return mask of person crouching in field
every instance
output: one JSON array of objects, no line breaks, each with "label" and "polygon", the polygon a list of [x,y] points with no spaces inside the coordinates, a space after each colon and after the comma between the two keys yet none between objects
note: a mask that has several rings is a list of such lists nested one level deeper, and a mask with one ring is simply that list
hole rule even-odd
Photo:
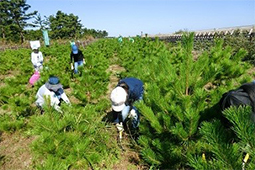
[{"label": "person crouching in field", "polygon": [[43,107],[48,99],[49,101],[50,99],[50,105],[56,109],[57,111],[62,112],[60,108],[61,102],[63,101],[68,104],[70,104],[70,102],[63,89],[63,86],[60,84],[59,79],[58,77],[52,76],[49,79],[45,84],[40,87],[36,95],[36,103],[37,107],[39,107],[41,111],[42,114],[43,112]]},{"label": "person crouching in field", "polygon": [[143,83],[141,80],[134,78],[130,77],[132,78],[125,78],[119,81],[116,87],[112,91],[110,97],[110,99],[112,103],[112,108],[113,114],[114,112],[116,126],[119,131],[124,131],[123,124],[124,126],[126,122],[125,122],[127,117],[131,117],[132,119],[132,127],[133,129],[137,129],[139,125],[140,119],[140,115],[138,111],[133,105],[135,101],[142,100],[143,96],[144,89],[143,87]]},{"label": "person crouching in field", "polygon": [[235,107],[244,106],[251,106],[252,108],[251,118],[254,123],[255,121],[255,81],[254,81],[250,83],[246,83],[242,85],[238,88],[233,90],[231,90],[223,94],[221,99],[219,103],[222,111],[232,106],[237,106]]},{"label": "person crouching in field", "polygon": [[[72,45],[72,50],[70,55],[71,63],[71,70],[75,69],[74,70],[74,73],[77,74],[78,72],[78,68],[79,66],[83,66],[83,64],[85,64],[84,56],[81,50],[79,50],[77,45]],[[74,60],[74,66],[73,68],[73,63],[72,63]]]},{"label": "person crouching in field", "polygon": [[43,68],[43,56],[41,51],[39,51],[39,47],[34,47],[32,48],[33,52],[31,54],[31,61],[33,65],[35,71],[40,72]]}]

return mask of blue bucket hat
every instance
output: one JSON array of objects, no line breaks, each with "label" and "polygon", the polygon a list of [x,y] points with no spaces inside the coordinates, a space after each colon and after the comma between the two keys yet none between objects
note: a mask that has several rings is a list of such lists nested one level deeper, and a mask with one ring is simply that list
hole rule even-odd
[{"label": "blue bucket hat", "polygon": [[48,82],[45,83],[47,89],[51,90],[55,92],[59,90],[60,88],[64,88],[63,87],[60,83],[59,78],[55,76],[51,76],[48,81]]},{"label": "blue bucket hat", "polygon": [[59,78],[55,76],[51,76],[48,81],[50,81],[48,82],[52,85],[55,85],[59,83]]},{"label": "blue bucket hat", "polygon": [[72,49],[73,54],[77,54],[78,52],[78,48],[75,44],[74,46],[73,44]]}]

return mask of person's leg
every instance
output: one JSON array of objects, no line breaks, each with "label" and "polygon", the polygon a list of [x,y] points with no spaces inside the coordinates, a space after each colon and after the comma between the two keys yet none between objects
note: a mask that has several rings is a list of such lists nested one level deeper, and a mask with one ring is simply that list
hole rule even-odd
[{"label": "person's leg", "polygon": [[113,109],[111,113],[112,113],[113,120],[112,118],[113,122],[114,123],[119,123],[119,118],[120,112],[115,112]]},{"label": "person's leg", "polygon": [[[84,66],[83,65],[83,61],[78,61],[78,68]],[[82,70],[80,73],[81,76],[82,72]],[[80,69],[78,69],[78,70],[79,70]]]},{"label": "person's leg", "polygon": [[83,66],[83,61],[78,61],[78,66]]},{"label": "person's leg", "polygon": [[74,73],[77,74],[78,72],[78,62],[74,62]]},{"label": "person's leg", "polygon": [[34,71],[39,71],[39,69],[35,64],[34,67]]},{"label": "person's leg", "polygon": [[41,66],[38,66],[38,70],[40,73],[43,69],[43,65],[39,65]]},{"label": "person's leg", "polygon": [[135,112],[135,114],[132,119],[132,125],[134,129],[138,128],[140,121],[140,114],[137,109],[137,108],[133,106],[132,110],[133,108]]},{"label": "person's leg", "polygon": [[140,101],[143,100],[143,95],[144,91],[143,89],[138,100]]},{"label": "person's leg", "polygon": [[43,110],[42,106],[37,103],[36,104],[37,108],[39,108],[41,115],[44,114],[44,110]]}]

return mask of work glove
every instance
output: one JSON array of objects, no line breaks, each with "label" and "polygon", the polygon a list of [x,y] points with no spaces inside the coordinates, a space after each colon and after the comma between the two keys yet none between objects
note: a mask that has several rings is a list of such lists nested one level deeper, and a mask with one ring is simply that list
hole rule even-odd
[{"label": "work glove", "polygon": [[136,115],[136,111],[133,109],[130,111],[129,118],[134,118]]},{"label": "work glove", "polygon": [[85,60],[83,58],[83,64],[86,64]]},{"label": "work glove", "polygon": [[117,122],[116,126],[118,130],[118,131],[123,132],[124,130],[122,122],[118,123]]},{"label": "work glove", "polygon": [[73,68],[73,64],[71,62],[71,70],[75,69]]}]

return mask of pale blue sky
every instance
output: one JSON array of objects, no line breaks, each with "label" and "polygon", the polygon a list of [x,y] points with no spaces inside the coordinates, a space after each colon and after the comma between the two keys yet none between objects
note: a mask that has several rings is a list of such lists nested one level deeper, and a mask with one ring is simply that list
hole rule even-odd
[{"label": "pale blue sky", "polygon": [[110,36],[133,36],[140,35],[141,32],[151,34],[166,34],[173,33],[181,29],[191,31],[238,26],[255,25],[255,0],[27,0],[27,4],[31,5],[30,11],[36,10],[43,16],[56,15],[58,9],[67,14],[72,13],[79,17],[84,27],[99,30],[106,30]]}]

